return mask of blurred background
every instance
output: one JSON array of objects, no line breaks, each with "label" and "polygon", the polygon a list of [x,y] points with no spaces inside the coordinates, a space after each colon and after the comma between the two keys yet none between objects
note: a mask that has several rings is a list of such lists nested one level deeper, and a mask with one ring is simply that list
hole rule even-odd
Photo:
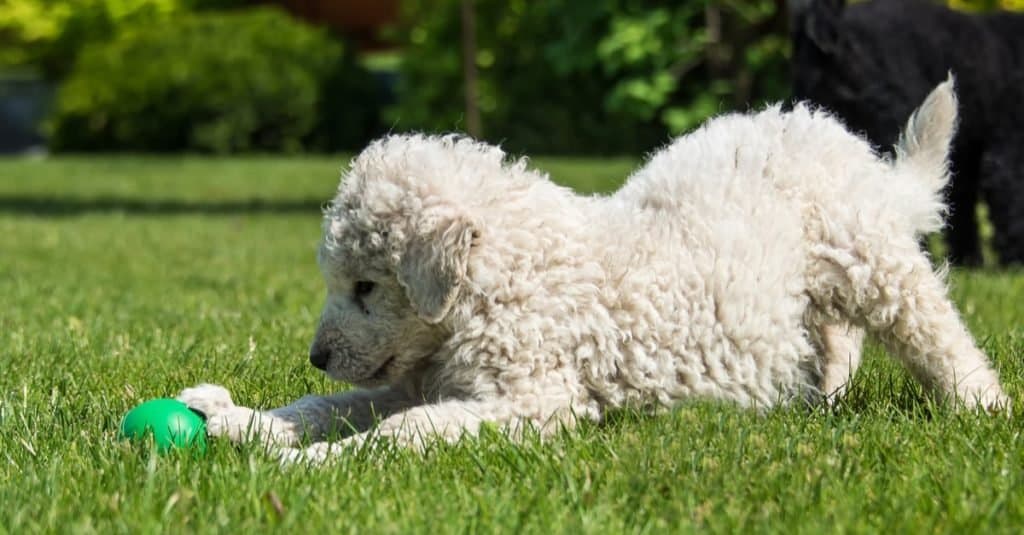
[{"label": "blurred background", "polygon": [[[539,154],[639,155],[712,115],[790,96],[787,0],[317,0],[0,0],[0,153],[114,152],[283,153],[353,151],[385,131],[464,131],[517,152]],[[1019,9],[1024,2],[1012,0],[948,0],[952,7],[968,10]]]}]

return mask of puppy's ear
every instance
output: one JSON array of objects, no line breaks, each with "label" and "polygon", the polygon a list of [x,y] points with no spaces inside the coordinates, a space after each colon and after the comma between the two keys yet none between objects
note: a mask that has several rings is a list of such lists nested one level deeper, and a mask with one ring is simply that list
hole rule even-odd
[{"label": "puppy's ear", "polygon": [[424,218],[411,237],[399,261],[397,273],[400,284],[405,288],[408,298],[420,318],[430,323],[438,323],[448,314],[467,276],[467,267],[473,240],[478,231],[473,223],[463,216],[447,214],[431,214]]}]

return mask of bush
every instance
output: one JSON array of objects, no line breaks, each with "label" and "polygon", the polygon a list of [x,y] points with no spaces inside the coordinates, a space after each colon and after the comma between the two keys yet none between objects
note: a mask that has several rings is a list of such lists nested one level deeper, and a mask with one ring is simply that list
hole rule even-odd
[{"label": "bush", "polygon": [[[784,0],[707,1],[701,0],[667,3],[656,0],[549,0],[544,2],[482,0],[476,1],[478,36],[476,63],[480,74],[480,105],[484,136],[519,152],[634,153],[651,149],[715,113],[786,97],[788,92]],[[402,36],[408,47],[402,69],[398,106],[390,111],[392,121],[400,128],[446,130],[457,129],[463,120],[459,0],[405,0]]]},{"label": "bush", "polygon": [[[157,151],[190,150],[221,153],[256,150],[299,150],[305,148],[336,148],[337,143],[361,143],[375,123],[374,92],[369,74],[359,69],[341,44],[321,30],[310,28],[274,9],[264,8],[228,13],[198,13],[171,19],[159,26],[124,31],[109,42],[90,45],[82,51],[69,77],[59,90],[56,108],[51,123],[51,145],[54,150],[112,150]],[[332,123],[345,125],[344,131],[327,127]],[[329,99],[349,105],[339,110]]]}]

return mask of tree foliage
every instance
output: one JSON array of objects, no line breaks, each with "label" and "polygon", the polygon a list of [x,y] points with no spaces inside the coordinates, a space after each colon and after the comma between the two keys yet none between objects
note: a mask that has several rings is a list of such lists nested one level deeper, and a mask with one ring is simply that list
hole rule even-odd
[{"label": "tree foliage", "polygon": [[988,11],[1000,9],[1005,10],[1019,11],[1024,10],[1024,0],[947,0],[950,7],[967,11]]},{"label": "tree foliage", "polygon": [[107,39],[122,28],[131,25],[151,25],[158,24],[188,8],[186,0],[5,0],[0,7],[0,65],[35,67],[52,80],[60,78],[71,66],[79,49],[89,42]]},{"label": "tree foliage", "polygon": [[[475,60],[480,74],[480,105],[486,137],[518,150],[549,152],[632,152],[649,149],[717,112],[754,105],[764,100],[783,98],[787,93],[787,41],[783,0],[727,0],[668,3],[652,0],[551,0],[544,2],[481,0],[476,3],[479,46]],[[397,127],[448,131],[459,127],[462,115],[458,0],[408,0],[404,5],[404,25],[397,34],[407,46],[397,107],[391,113]]]}]

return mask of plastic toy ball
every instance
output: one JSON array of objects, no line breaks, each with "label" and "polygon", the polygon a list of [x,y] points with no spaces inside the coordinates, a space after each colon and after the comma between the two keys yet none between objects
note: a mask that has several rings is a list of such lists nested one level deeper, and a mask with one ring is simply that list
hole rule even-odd
[{"label": "plastic toy ball", "polygon": [[146,401],[127,412],[121,422],[119,437],[135,442],[144,440],[148,435],[152,437],[159,453],[166,453],[173,449],[189,449],[202,454],[206,451],[206,429],[204,417],[176,399],[162,398]]}]

